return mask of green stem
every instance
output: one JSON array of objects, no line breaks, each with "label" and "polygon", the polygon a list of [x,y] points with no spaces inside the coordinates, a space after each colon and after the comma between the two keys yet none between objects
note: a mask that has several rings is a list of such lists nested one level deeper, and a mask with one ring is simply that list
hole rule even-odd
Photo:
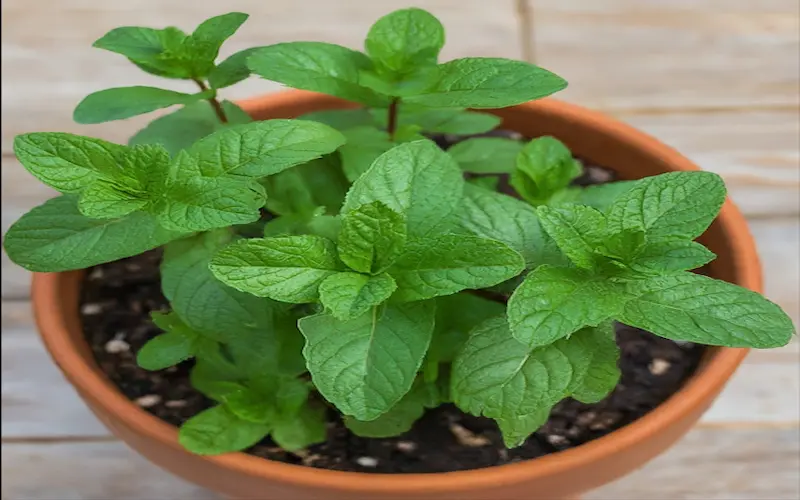
[{"label": "green stem", "polygon": [[[227,117],[219,101],[214,96],[208,99],[217,116],[221,123],[228,123]],[[200,88],[202,92],[208,90],[207,86],[201,79],[197,78],[193,79]]]}]

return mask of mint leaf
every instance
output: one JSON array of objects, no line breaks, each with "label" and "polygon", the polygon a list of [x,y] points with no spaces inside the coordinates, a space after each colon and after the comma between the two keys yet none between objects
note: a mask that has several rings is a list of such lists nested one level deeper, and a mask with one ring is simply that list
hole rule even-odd
[{"label": "mint leaf", "polygon": [[163,47],[159,30],[142,27],[120,27],[112,30],[107,33],[101,38],[94,42],[93,47],[100,48],[123,55],[131,59],[140,61],[154,59],[163,52]]},{"label": "mint leaf", "polygon": [[517,156],[523,148],[523,144],[517,140],[495,137],[479,137],[462,141],[450,147],[447,151],[465,172],[484,174],[499,173],[509,173],[513,171]]},{"label": "mint leaf", "polygon": [[385,273],[374,276],[370,276],[349,272],[342,272],[327,277],[320,285],[319,289],[320,301],[336,319],[346,321],[361,316],[374,307],[386,301],[396,289],[396,284],[392,277]]},{"label": "mint leaf", "polygon": [[225,407],[220,405],[203,411],[186,421],[180,428],[178,439],[181,445],[191,452],[200,455],[213,455],[243,450],[255,444],[269,434],[273,425],[249,422],[237,417]]},{"label": "mint leaf", "polygon": [[638,229],[630,229],[612,233],[607,235],[604,241],[595,251],[600,254],[626,263],[638,256],[645,244],[646,237],[644,232]]},{"label": "mint leaf", "polygon": [[417,70],[419,66],[435,65],[445,40],[444,29],[438,19],[424,10],[416,8],[410,8],[395,11],[381,18],[370,28],[365,41],[365,50],[376,65],[379,73],[392,77],[398,77]]},{"label": "mint leaf", "polygon": [[81,193],[78,203],[79,210],[84,216],[100,219],[111,219],[121,217],[142,209],[150,203],[145,193],[132,191],[113,183],[98,179]]},{"label": "mint leaf", "polygon": [[406,222],[403,216],[379,201],[359,206],[343,215],[341,228],[338,241],[338,250],[340,259],[352,269],[364,273],[380,273],[392,264],[401,253],[406,241]]},{"label": "mint leaf", "polygon": [[172,231],[162,228],[150,214],[137,212],[123,218],[97,220],[86,217],[78,211],[76,196],[64,195],[47,201],[21,217],[7,232],[4,239],[5,250],[12,261],[28,270],[36,272],[59,272],[83,268],[139,254],[186,235],[185,232]]},{"label": "mint leaf", "polygon": [[369,421],[363,421],[350,417],[345,417],[344,421],[346,426],[355,434],[362,437],[377,438],[385,438],[399,435],[410,430],[416,420],[422,416],[426,407],[436,407],[441,402],[437,400],[432,401],[430,396],[431,388],[436,392],[435,386],[417,381],[412,389],[396,404],[376,419]]},{"label": "mint leaf", "polygon": [[653,274],[661,274],[684,271],[699,268],[715,259],[716,255],[701,244],[691,241],[663,241],[645,245],[643,249],[628,265],[634,270],[642,273]]},{"label": "mint leaf", "polygon": [[527,267],[533,267],[543,264],[566,265],[567,261],[553,240],[542,228],[535,210],[527,204],[512,197],[467,184],[464,189],[464,196],[459,211],[458,226],[478,236],[501,241],[521,254],[525,260]]},{"label": "mint leaf", "polygon": [[73,116],[74,121],[81,124],[93,124],[124,119],[179,104],[186,105],[211,96],[210,92],[202,92],[195,94],[189,94],[158,88],[142,86],[134,86],[107,89],[90,94],[80,102],[74,111]]},{"label": "mint leaf", "polygon": [[329,214],[337,213],[342,205],[349,185],[341,170],[338,160],[335,155],[328,155],[319,159],[290,168],[279,173],[259,180],[265,187],[268,195],[267,208],[271,211],[281,215],[287,215],[312,212],[322,205]]},{"label": "mint leaf", "polygon": [[520,342],[532,348],[550,344],[573,333],[586,326],[597,326],[620,313],[629,297],[624,286],[590,274],[578,269],[541,266],[529,273],[521,285],[515,290],[508,303],[508,321],[514,337]]},{"label": "mint leaf", "polygon": [[560,191],[568,187],[571,181],[580,175],[582,169],[579,163],[574,159],[570,150],[562,143],[553,137],[545,136],[533,140],[526,144],[517,158],[515,170],[511,178],[511,184],[520,195],[531,203],[537,205],[545,203]]},{"label": "mint leaf", "polygon": [[602,401],[618,385],[621,375],[618,365],[620,354],[620,350],[616,342],[616,337],[613,323],[607,322],[596,327],[591,338],[593,344],[591,362],[580,385],[574,389],[571,397],[585,404],[592,404]]},{"label": "mint leaf", "polygon": [[275,174],[293,166],[313,160],[334,151],[344,143],[344,137],[337,131],[320,123],[298,120],[274,119],[225,128],[193,144],[186,152],[196,160],[203,176],[212,177],[229,174],[247,177],[261,177]]},{"label": "mint leaf", "polygon": [[562,251],[576,266],[585,269],[593,269],[597,263],[597,255],[595,251],[604,241],[606,236],[606,220],[602,213],[590,207],[579,205],[572,205],[561,208],[552,208],[545,206],[538,207],[537,212],[541,225]]},{"label": "mint leaf", "polygon": [[274,404],[274,401],[270,401],[265,395],[249,388],[244,388],[227,394],[223,397],[224,407],[238,418],[249,422],[269,425],[273,425],[277,419],[277,409]]},{"label": "mint leaf", "polygon": [[297,119],[314,121],[322,123],[341,131],[352,129],[358,127],[370,127],[374,130],[377,125],[376,121],[368,109],[362,108],[356,109],[339,109],[315,111],[302,115]]},{"label": "mint leaf", "polygon": [[233,225],[254,222],[260,218],[259,208],[263,207],[265,202],[265,193],[263,187],[251,180],[246,179],[193,177],[181,183],[172,184],[163,195],[164,200],[156,209],[157,217],[160,224],[169,229],[189,231],[201,231]]},{"label": "mint leaf", "polygon": [[465,292],[436,298],[436,318],[434,334],[428,354],[428,360],[435,363],[444,362],[450,362],[455,358],[456,354],[466,340],[470,331],[477,325],[490,318],[504,314],[505,310],[504,304],[479,297]]},{"label": "mint leaf", "polygon": [[461,199],[464,181],[460,170],[451,157],[432,142],[427,140],[407,143],[397,146],[380,156],[366,172],[354,182],[345,200],[342,213],[350,212],[359,206],[376,201],[380,201],[393,210],[406,216],[408,236],[413,237],[423,237],[441,229],[449,223]]},{"label": "mint leaf", "polygon": [[[426,132],[431,133],[465,135],[482,134],[495,128],[501,123],[501,119],[495,115],[487,113],[470,111],[459,109],[433,109],[401,103],[398,107],[399,111],[397,118],[398,126],[411,125],[418,125]],[[369,111],[379,126],[385,128],[388,124],[388,109],[373,109]]]},{"label": "mint leaf", "polygon": [[495,419],[499,424],[506,446],[510,448],[519,446],[544,423],[555,404],[580,388],[592,363],[598,344],[605,343],[605,333],[592,328],[582,330],[571,337],[541,348],[532,350],[512,337],[503,317],[487,320],[474,330],[453,364],[451,386],[452,396],[457,406],[466,412]]},{"label": "mint leaf", "polygon": [[249,77],[251,72],[247,65],[247,60],[259,47],[255,47],[242,50],[233,54],[214,67],[209,73],[207,77],[209,85],[215,89],[219,89],[231,86]]},{"label": "mint leaf", "polygon": [[394,145],[387,132],[371,127],[359,127],[345,130],[346,143],[338,149],[341,157],[343,170],[348,180],[353,182],[369,169],[372,164],[379,156],[393,147]]},{"label": "mint leaf", "polygon": [[31,173],[46,185],[64,193],[78,192],[100,177],[111,176],[120,169],[120,162],[126,151],[125,147],[98,139],[63,133],[30,133],[16,136],[14,140],[14,152],[21,164]]},{"label": "mint leaf", "polygon": [[[202,61],[207,61],[211,63],[217,58],[220,49],[225,40],[232,36],[238,29],[248,18],[248,14],[233,12],[213,17],[202,22],[191,35],[191,45],[194,57]],[[205,76],[206,72],[194,76]]]},{"label": "mint leaf", "polygon": [[690,273],[656,277],[629,282],[628,290],[635,298],[628,301],[617,319],[626,324],[640,328],[669,339],[732,347],[769,348],[782,346],[788,343],[795,331],[792,321],[779,307],[759,294],[735,285]]},{"label": "mint leaf", "polygon": [[325,413],[324,409],[304,405],[298,412],[290,417],[280,418],[276,423],[271,437],[279,447],[287,451],[293,452],[307,448],[311,445],[324,442],[327,436]]},{"label": "mint leaf", "polygon": [[617,231],[625,229],[640,229],[645,231],[649,240],[678,238],[685,239],[695,239],[703,233],[715,218],[725,200],[726,190],[722,179],[716,174],[708,172],[672,172],[638,180],[635,185],[617,198],[607,211],[608,226],[610,230]]},{"label": "mint leaf", "polygon": [[306,339],[304,353],[313,382],[321,394],[344,414],[366,421],[374,420],[394,406],[410,389],[429,345],[434,324],[435,307],[433,302],[420,302],[411,304],[401,304],[375,308],[371,312],[349,321],[342,322],[325,313],[303,318],[299,321],[299,327]]},{"label": "mint leaf", "polygon": [[500,283],[521,273],[524,268],[524,261],[520,254],[498,241],[478,237],[449,234],[437,238],[413,241],[408,243],[403,253],[388,271],[396,281],[398,289],[393,297],[400,301],[416,301],[443,295],[449,295],[465,289],[476,289],[489,287]]},{"label": "mint leaf", "polygon": [[238,290],[262,297],[268,297],[282,302],[297,303],[315,302],[318,298],[319,284],[326,278],[343,269],[337,257],[335,246],[332,241],[317,236],[305,235],[260,239],[249,239],[236,242],[219,251],[212,259],[210,267],[214,275],[224,283]]},{"label": "mint leaf", "polygon": [[194,354],[192,339],[178,332],[169,332],[157,336],[148,341],[137,353],[137,363],[141,368],[152,371],[164,369],[178,364],[192,357]]},{"label": "mint leaf", "polygon": [[405,99],[406,102],[433,107],[492,108],[500,108],[518,104],[550,95],[566,87],[566,81],[547,70],[525,62],[499,58],[461,58],[440,65],[434,79],[425,91]]},{"label": "mint leaf", "polygon": [[251,71],[266,79],[299,89],[321,92],[372,106],[379,106],[387,103],[388,99],[359,83],[360,72],[371,68],[372,64],[368,57],[362,53],[338,45],[319,42],[282,43],[260,48],[252,53],[248,59],[248,65]]},{"label": "mint leaf", "polygon": [[[173,157],[181,150],[188,148],[197,141],[225,127],[219,120],[208,101],[198,101],[152,121],[144,128],[131,137],[127,143],[131,146],[142,144],[161,144]],[[222,101],[221,105],[228,119],[230,124],[241,124],[250,122],[251,118],[235,104],[229,101]]]},{"label": "mint leaf", "polygon": [[618,197],[637,184],[638,181],[615,181],[607,183],[587,186],[577,190],[577,195],[574,203],[584,204],[605,212]]}]

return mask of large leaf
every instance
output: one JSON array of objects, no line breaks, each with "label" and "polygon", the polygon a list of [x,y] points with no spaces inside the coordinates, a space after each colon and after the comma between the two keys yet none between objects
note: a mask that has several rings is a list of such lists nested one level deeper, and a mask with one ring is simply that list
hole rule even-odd
[{"label": "large leaf", "polygon": [[142,86],[132,86],[107,89],[90,94],[80,102],[74,111],[73,118],[77,123],[86,124],[93,124],[124,119],[179,104],[186,105],[212,96],[210,92],[202,92],[195,94],[189,94],[158,88]]}]

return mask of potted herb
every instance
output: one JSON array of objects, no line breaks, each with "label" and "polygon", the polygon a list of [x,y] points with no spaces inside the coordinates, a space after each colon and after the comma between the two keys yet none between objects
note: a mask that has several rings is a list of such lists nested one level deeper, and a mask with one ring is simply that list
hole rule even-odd
[{"label": "potted herb", "polygon": [[[94,44],[125,56],[148,73],[196,82],[199,92],[188,94],[147,87],[114,88],[89,95],[74,111],[77,122],[98,124],[180,104],[179,110],[154,120],[125,146],[67,133],[30,133],[15,138],[15,154],[35,177],[63,193],[23,216],[6,234],[4,246],[13,261],[35,272],[33,298],[40,330],[50,353],[91,408],[113,432],[156,464],[199,484],[239,498],[558,498],[579,493],[625,474],[662,451],[686,432],[719,392],[748,349],[787,344],[795,328],[779,307],[759,295],[759,269],[750,236],[717,175],[698,171],[682,157],[648,137],[594,113],[554,101],[527,103],[561,90],[567,83],[548,71],[523,62],[491,58],[467,58],[438,64],[445,31],[432,14],[409,8],[380,18],[367,34],[364,53],[320,42],[298,42],[248,49],[217,64],[218,49],[248,16],[234,13],[209,19],[189,35],[177,29],[118,28]],[[218,99],[217,92],[252,73],[296,88],[332,96],[295,91],[236,104]],[[633,340],[692,360],[664,388],[658,378],[671,363],[646,351],[644,367],[619,354]],[[620,377],[645,399],[624,402],[640,409],[622,418]],[[589,162],[603,164],[625,181],[601,182],[590,176]],[[137,398],[126,375],[157,393]],[[140,368],[117,368],[135,356]],[[601,410],[618,418],[604,423]]]}]

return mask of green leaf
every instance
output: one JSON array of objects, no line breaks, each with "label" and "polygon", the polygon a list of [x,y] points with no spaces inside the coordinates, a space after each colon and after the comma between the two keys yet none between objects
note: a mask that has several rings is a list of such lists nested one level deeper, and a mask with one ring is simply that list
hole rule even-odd
[{"label": "green leaf", "polygon": [[14,140],[14,152],[21,164],[38,179],[48,186],[65,193],[78,192],[99,178],[114,176],[115,172],[120,170],[120,162],[126,151],[126,147],[98,139],[63,133],[49,132],[51,133],[32,133],[16,136]]},{"label": "green leaf", "polygon": [[605,342],[606,333],[590,328],[582,330],[571,337],[541,348],[532,350],[512,337],[504,318],[500,317],[485,321],[474,330],[453,364],[451,390],[455,404],[465,412],[495,419],[499,424],[506,446],[512,448],[519,446],[546,421],[553,406],[579,388],[586,378],[598,345]]},{"label": "green leaf", "polygon": [[456,354],[466,340],[470,331],[477,325],[490,318],[504,314],[505,310],[504,304],[476,296],[466,292],[436,298],[436,318],[434,334],[428,354],[428,359],[432,362],[450,362],[455,358]]},{"label": "green leaf", "polygon": [[230,230],[222,229],[203,233],[193,237],[172,242],[165,247],[161,268],[162,289],[172,308],[192,329],[208,333],[221,341],[228,342],[237,337],[248,337],[254,334],[262,335],[261,341],[276,340],[277,335],[263,336],[263,332],[274,330],[275,316],[284,313],[285,305],[233,289],[214,277],[209,267],[213,255],[231,240]]},{"label": "green leaf", "polygon": [[447,151],[456,161],[463,171],[480,174],[503,173],[511,173],[514,169],[517,156],[523,148],[523,144],[517,140],[495,137],[479,137],[462,141],[452,146]]},{"label": "green leaf", "polygon": [[[197,141],[219,130],[225,126],[219,119],[208,101],[198,101],[152,121],[144,128],[135,134],[127,143],[131,146],[142,144],[161,144],[173,157],[181,150],[188,148]],[[247,123],[252,120],[241,108],[229,101],[222,101],[221,106],[231,124],[238,124]]]},{"label": "green leaf", "polygon": [[511,184],[520,195],[531,203],[537,205],[545,203],[560,191],[568,187],[572,180],[579,176],[582,170],[581,166],[573,157],[571,152],[563,143],[552,137],[545,136],[533,140],[526,144],[517,158],[515,170],[511,178]]},{"label": "green leaf", "polygon": [[271,436],[277,445],[286,451],[293,452],[307,448],[315,444],[325,442],[327,435],[325,413],[324,409],[304,405],[298,412],[290,418],[282,418],[276,422]]},{"label": "green leaf", "polygon": [[233,54],[214,67],[209,73],[207,77],[210,86],[215,89],[220,89],[231,86],[249,77],[251,72],[247,65],[247,60],[259,47],[255,47],[242,50]]},{"label": "green leaf", "polygon": [[87,217],[99,219],[108,219],[119,218],[144,208],[150,201],[145,193],[130,192],[113,183],[98,179],[82,192],[79,198],[78,205],[79,211]]},{"label": "green leaf", "polygon": [[192,339],[177,332],[169,332],[157,336],[148,341],[137,353],[137,363],[141,368],[152,371],[164,369],[178,364],[188,359],[194,355]]},{"label": "green leaf", "polygon": [[613,322],[606,322],[594,329],[592,355],[592,359],[587,371],[580,385],[574,389],[571,397],[585,404],[592,404],[602,401],[617,385],[621,377],[621,372],[618,366],[620,355],[620,350],[617,344]]},{"label": "green leaf", "polygon": [[440,65],[436,77],[423,93],[406,98],[405,102],[434,107],[497,108],[511,106],[547,96],[565,88],[567,84],[562,78],[544,69],[525,62],[499,58],[461,58]]},{"label": "green leaf", "polygon": [[310,161],[332,152],[344,143],[344,137],[337,131],[325,125],[316,122],[297,120],[275,119],[251,123],[225,128],[193,144],[186,152],[195,159],[203,176],[212,177],[229,174],[247,177],[261,177],[275,174],[296,165]]},{"label": "green leaf", "polygon": [[678,241],[663,241],[646,245],[641,252],[628,265],[634,270],[642,273],[653,274],[664,274],[695,269],[701,267],[715,259],[716,255],[701,244],[691,241],[676,240]]},{"label": "green leaf", "polygon": [[416,141],[397,146],[383,154],[375,161],[370,169],[354,182],[345,200],[343,214],[351,211],[362,205],[377,201],[381,201],[390,208],[406,216],[408,237],[424,237],[441,230],[449,224],[456,211],[461,198],[464,184],[462,174],[454,160],[431,141]]},{"label": "green leaf", "polygon": [[342,322],[325,313],[303,318],[299,321],[299,327],[306,339],[304,353],[314,384],[322,395],[343,413],[365,421],[374,420],[394,406],[410,389],[429,345],[434,324],[435,307],[433,302],[420,302],[411,304],[388,305],[349,321]]},{"label": "green leaf", "polygon": [[375,120],[370,111],[364,108],[356,109],[339,109],[315,111],[302,115],[297,119],[320,122],[336,129],[342,131],[359,127],[370,127],[374,129],[377,125]]},{"label": "green leaf", "polygon": [[605,212],[618,197],[637,184],[638,181],[615,181],[609,183],[593,185],[578,189],[575,203],[589,206]]},{"label": "green leaf", "polygon": [[277,419],[278,411],[273,402],[264,395],[250,388],[244,388],[227,394],[223,397],[224,407],[238,418],[249,422],[268,425],[274,425]]},{"label": "green leaf", "polygon": [[[248,18],[248,14],[236,12],[229,13],[213,17],[202,22],[191,35],[191,45],[193,50],[193,54],[196,58],[212,62],[217,58],[220,49],[225,40],[232,36],[238,29]],[[194,76],[205,76],[205,73]]]},{"label": "green leaf", "polygon": [[186,105],[211,96],[210,92],[202,92],[195,94],[190,94],[152,87],[140,86],[132,86],[107,89],[90,94],[80,102],[74,111],[73,118],[79,124],[93,124],[124,119],[179,104]]},{"label": "green leaf", "polygon": [[542,264],[567,265],[567,260],[550,236],[543,230],[535,211],[531,206],[512,197],[467,184],[464,189],[464,196],[459,211],[458,226],[479,236],[500,241],[504,243],[521,254],[525,260],[527,267],[534,267]]},{"label": "green leaf", "polygon": [[5,250],[12,261],[28,270],[36,272],[59,272],[85,268],[139,254],[162,245],[172,240],[186,236],[185,232],[170,231],[161,227],[153,216],[140,212],[118,219],[91,219],[79,213],[76,196],[64,195],[48,201],[22,216],[7,232],[4,239]]},{"label": "green leaf", "polygon": [[572,205],[561,208],[552,208],[545,206],[538,207],[537,212],[541,225],[562,251],[576,266],[585,269],[593,269],[597,264],[597,253],[594,251],[602,245],[606,237],[606,220],[602,213],[590,207],[579,205]]},{"label": "green leaf", "polygon": [[396,284],[392,277],[385,273],[374,276],[370,276],[349,272],[342,272],[327,277],[320,285],[319,289],[320,301],[330,312],[334,317],[342,321],[346,321],[361,316],[374,307],[386,301],[396,289]]},{"label": "green leaf", "polygon": [[140,61],[154,59],[163,52],[163,47],[161,39],[160,30],[142,27],[120,27],[112,30],[107,33],[101,38],[94,42],[93,47],[99,48],[123,55],[131,59]]},{"label": "green leaf", "polygon": [[341,228],[338,241],[338,250],[340,259],[352,269],[364,273],[380,273],[391,265],[402,252],[406,241],[406,222],[403,216],[379,201],[359,206],[343,215]]},{"label": "green leaf", "polygon": [[519,274],[524,270],[524,261],[520,254],[498,241],[471,236],[449,234],[433,239],[418,240],[408,243],[403,253],[388,271],[397,283],[397,291],[393,297],[400,301],[415,301],[445,295],[449,295],[465,289],[476,289],[489,287],[498,284]]},{"label": "green leaf", "polygon": [[346,143],[339,150],[345,175],[349,181],[354,182],[371,166],[380,155],[391,149],[394,145],[387,132],[371,127],[359,127],[345,130]]},{"label": "green leaf", "polygon": [[771,348],[786,345],[796,331],[791,319],[779,307],[759,294],[735,285],[690,273],[674,274],[629,282],[629,293],[636,297],[627,302],[622,312],[617,319],[626,324],[640,328],[669,339],[732,347]]},{"label": "green leaf", "polygon": [[333,155],[328,155],[316,160],[302,164],[260,180],[265,187],[268,195],[267,208],[274,213],[285,215],[313,212],[322,205],[330,215],[338,213],[341,207],[349,185],[341,170],[337,157]]},{"label": "green leaf", "polygon": [[164,200],[156,209],[157,217],[160,224],[167,228],[188,231],[201,231],[233,225],[254,222],[260,218],[259,208],[263,207],[266,199],[263,187],[249,179],[193,177],[181,183],[172,184],[163,195]]},{"label": "green leaf", "polygon": [[[400,435],[410,430],[413,425],[423,414],[426,407],[436,407],[440,402],[440,396],[435,385],[422,383],[418,380],[410,391],[396,404],[376,419],[369,421],[362,421],[349,416],[344,419],[345,425],[355,434],[362,437],[375,438],[386,438]],[[430,398],[432,389],[434,393],[434,401]]]},{"label": "green leaf", "polygon": [[189,419],[181,426],[178,439],[181,445],[191,452],[200,455],[213,455],[243,450],[255,444],[268,435],[272,428],[272,424],[262,424],[250,422],[237,417],[227,409],[220,405],[203,411]]},{"label": "green leaf", "polygon": [[195,364],[190,373],[190,385],[207,397],[217,402],[222,402],[228,395],[244,388],[243,382],[247,378],[246,374],[220,353],[219,346],[214,353],[204,352],[202,356],[195,359]]},{"label": "green leaf", "polygon": [[508,321],[514,337],[520,342],[532,348],[550,344],[573,333],[586,326],[597,326],[620,313],[630,297],[626,292],[624,285],[593,276],[586,272],[578,269],[541,266],[530,272],[508,301]]},{"label": "green leaf", "polygon": [[318,301],[318,286],[325,278],[343,269],[337,257],[334,243],[324,238],[310,235],[258,239],[249,239],[236,242],[219,251],[212,260],[210,267],[214,275],[224,283],[236,289],[258,296],[291,303],[305,303]]},{"label": "green leaf", "polygon": [[319,92],[332,95],[371,106],[379,106],[387,103],[388,99],[359,83],[360,72],[371,68],[372,63],[365,54],[338,45],[319,42],[292,42],[273,45],[257,49],[248,59],[248,65],[251,71],[262,77],[294,88]]},{"label": "green leaf", "polygon": [[649,240],[678,238],[692,240],[701,235],[716,217],[725,199],[726,191],[723,181],[717,174],[706,172],[673,172],[638,180],[635,185],[617,198],[607,211],[608,228],[616,232],[625,229],[640,229],[645,231]]},{"label": "green leaf", "polygon": [[608,234],[600,247],[595,250],[599,254],[628,263],[633,259],[638,256],[645,244],[645,234],[642,230],[636,229],[629,229],[618,232]]},{"label": "green leaf", "polygon": [[414,71],[420,66],[435,65],[445,40],[444,28],[437,18],[420,8],[409,8],[395,11],[382,17],[370,28],[365,41],[365,50],[376,65],[379,72],[391,77],[401,76]]},{"label": "green leaf", "polygon": [[[501,123],[501,119],[493,114],[455,109],[433,109],[401,103],[398,107],[397,126],[412,125],[419,125],[423,131],[430,133],[464,135],[482,134],[495,128]],[[371,109],[371,113],[378,126],[386,128],[388,124],[388,109]]]}]

